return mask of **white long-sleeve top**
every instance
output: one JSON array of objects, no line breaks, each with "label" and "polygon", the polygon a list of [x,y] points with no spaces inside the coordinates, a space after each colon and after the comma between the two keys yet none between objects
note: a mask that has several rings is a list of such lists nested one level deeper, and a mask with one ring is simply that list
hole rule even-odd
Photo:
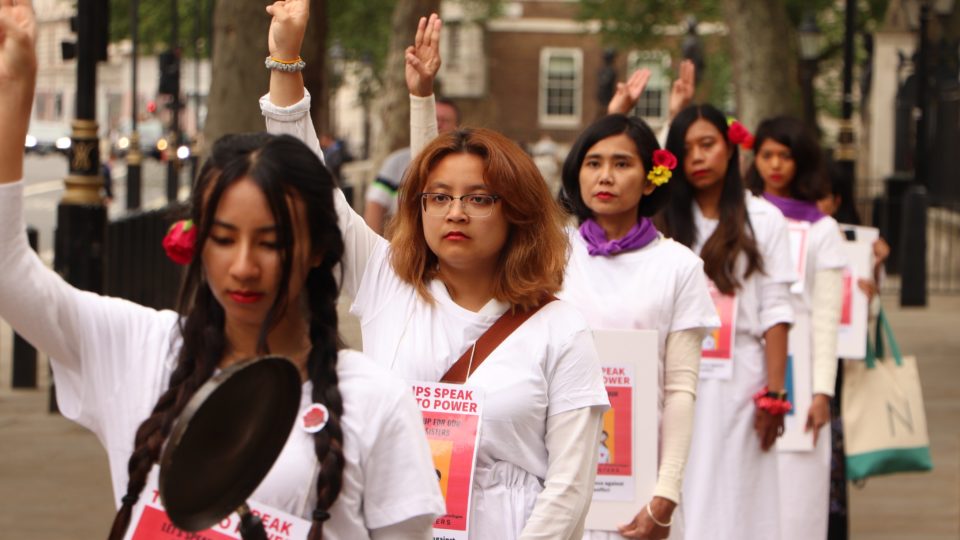
[{"label": "white long-sleeve top", "polygon": [[[593,489],[602,411],[609,406],[590,329],[580,313],[563,301],[555,301],[542,308],[495,350],[464,385],[481,390],[485,398],[472,500],[470,538],[574,538],[580,535]],[[409,283],[400,280],[390,263],[390,245],[366,225],[339,194],[335,200],[345,244],[342,291],[355,299],[350,310],[360,318],[364,352],[405,379],[437,381],[460,356],[509,306],[494,300],[476,313],[456,305],[439,279],[428,285],[435,302],[426,302]],[[276,107],[266,95],[259,101],[269,132],[294,134],[319,153],[319,146],[308,111],[311,97],[307,93],[303,100],[289,107]]]}]

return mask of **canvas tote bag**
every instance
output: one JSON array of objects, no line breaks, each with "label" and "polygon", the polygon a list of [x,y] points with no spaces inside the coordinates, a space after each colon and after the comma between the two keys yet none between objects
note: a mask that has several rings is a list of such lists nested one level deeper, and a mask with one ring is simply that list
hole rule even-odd
[{"label": "canvas tote bag", "polygon": [[[927,428],[920,382],[915,357],[902,355],[886,316],[881,309],[878,316],[875,334],[875,345],[871,344],[869,336],[865,361],[844,361],[844,378],[842,392],[842,416],[844,432],[847,477],[851,480],[861,480],[871,476],[911,471],[926,471],[932,468]],[[891,357],[884,357],[884,336],[889,344]]]}]

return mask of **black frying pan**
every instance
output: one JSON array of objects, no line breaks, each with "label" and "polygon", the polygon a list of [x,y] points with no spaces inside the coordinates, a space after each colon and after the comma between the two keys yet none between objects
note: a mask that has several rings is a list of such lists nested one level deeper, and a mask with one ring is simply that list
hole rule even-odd
[{"label": "black frying pan", "polygon": [[[186,531],[200,531],[211,527],[233,512],[247,513],[246,501],[270,470],[285,444],[298,414],[301,395],[301,379],[297,368],[285,357],[267,356],[232,365],[215,375],[200,388],[187,404],[175,423],[160,460],[159,488],[161,499],[173,524]],[[240,515],[244,522],[254,520],[252,515]],[[255,533],[244,538],[260,537]]]}]

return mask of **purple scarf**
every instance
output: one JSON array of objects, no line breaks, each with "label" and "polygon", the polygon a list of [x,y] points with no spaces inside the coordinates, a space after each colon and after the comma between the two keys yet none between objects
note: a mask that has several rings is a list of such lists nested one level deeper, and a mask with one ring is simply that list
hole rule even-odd
[{"label": "purple scarf", "polygon": [[823,218],[825,214],[819,211],[815,203],[772,195],[764,192],[763,197],[770,202],[780,210],[786,218],[799,221],[804,221],[814,223]]},{"label": "purple scarf", "polygon": [[591,256],[601,255],[605,256],[614,255],[621,252],[641,249],[658,237],[659,233],[649,218],[643,217],[628,232],[624,237],[614,240],[607,240],[606,234],[602,227],[593,219],[588,219],[583,222],[578,230],[587,244],[588,252]]}]

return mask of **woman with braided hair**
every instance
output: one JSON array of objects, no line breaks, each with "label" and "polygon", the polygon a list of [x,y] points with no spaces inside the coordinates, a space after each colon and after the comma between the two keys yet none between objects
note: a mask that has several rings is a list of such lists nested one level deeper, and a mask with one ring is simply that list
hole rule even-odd
[{"label": "woman with braided hair", "polygon": [[303,376],[301,406],[322,405],[328,412],[326,424],[314,434],[295,427],[275,464],[250,500],[313,521],[309,538],[429,538],[434,517],[444,510],[419,416],[409,389],[359,353],[340,349],[337,331],[338,265],[345,250],[334,208],[335,185],[316,154],[291,136],[253,135],[226,136],[217,142],[198,177],[191,202],[191,217],[196,236],[180,298],[180,313],[161,311],[77,290],[47,268],[25,243],[22,202],[24,190],[22,141],[26,133],[36,74],[35,16],[28,0],[0,0],[0,277],[0,315],[22,335],[51,356],[59,403],[63,414],[94,431],[107,451],[118,512],[109,538],[121,539],[128,528],[133,506],[141,499],[175,419],[200,386],[219,370],[253,356],[271,353],[291,358]]}]

